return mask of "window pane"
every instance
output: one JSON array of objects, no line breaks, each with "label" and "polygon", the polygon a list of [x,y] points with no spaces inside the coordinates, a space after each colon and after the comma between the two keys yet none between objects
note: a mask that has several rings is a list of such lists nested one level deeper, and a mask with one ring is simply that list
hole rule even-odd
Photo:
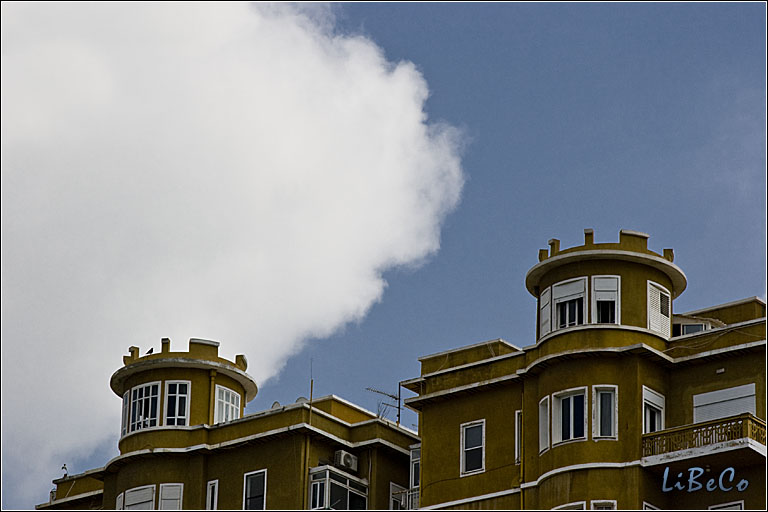
[{"label": "window pane", "polygon": [[599,393],[600,426],[599,435],[602,436],[613,436],[613,412],[614,408],[613,403],[613,392],[604,392]]},{"label": "window pane", "polygon": [[348,510],[348,491],[346,488],[339,485],[331,481],[330,490],[330,508],[337,510]]},{"label": "window pane", "polygon": [[577,298],[576,301],[577,312],[576,319],[577,319],[576,324],[581,326],[584,322],[583,317],[583,298]]},{"label": "window pane", "polygon": [[615,323],[615,301],[597,301],[597,323]]},{"label": "window pane", "polygon": [[349,492],[349,510],[364,510],[367,508],[366,503],[366,497],[358,494],[354,492]]},{"label": "window pane", "polygon": [[482,469],[482,448],[473,448],[475,449],[465,450],[465,471],[467,472]]},{"label": "window pane", "polygon": [[465,428],[465,443],[464,445],[465,449],[474,448],[478,447],[482,445],[482,425],[476,425],[469,427]]},{"label": "window pane", "polygon": [[246,482],[246,500],[245,507],[249,510],[260,510],[264,509],[264,501],[265,473],[258,473],[253,475],[248,475]]},{"label": "window pane", "polygon": [[561,398],[561,440],[567,440],[571,438],[571,429],[570,431],[571,423],[571,397]]},{"label": "window pane", "polygon": [[669,317],[669,296],[664,293],[660,293],[660,310],[661,314],[667,317]]},{"label": "window pane", "polygon": [[584,427],[584,400],[585,398],[583,394],[581,394],[572,396],[573,404],[573,430],[574,438],[582,438],[585,436]]},{"label": "window pane", "polygon": [[178,383],[179,394],[187,394],[187,384],[185,383],[180,383],[179,385]]},{"label": "window pane", "polygon": [[414,463],[413,461],[413,469],[412,487],[418,487],[419,485],[419,479],[420,463],[419,461],[415,461]]}]

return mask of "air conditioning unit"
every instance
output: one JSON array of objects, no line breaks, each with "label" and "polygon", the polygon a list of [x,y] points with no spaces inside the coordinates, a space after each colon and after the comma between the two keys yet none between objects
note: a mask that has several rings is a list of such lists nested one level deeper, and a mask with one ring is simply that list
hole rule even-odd
[{"label": "air conditioning unit", "polygon": [[358,467],[358,457],[350,453],[343,450],[337,450],[335,453],[334,464],[346,468],[352,471],[357,471]]}]

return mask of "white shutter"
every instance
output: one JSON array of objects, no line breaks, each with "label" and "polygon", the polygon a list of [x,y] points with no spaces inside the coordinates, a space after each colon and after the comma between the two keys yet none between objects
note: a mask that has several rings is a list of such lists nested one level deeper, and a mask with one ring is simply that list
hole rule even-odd
[{"label": "white shutter", "polygon": [[177,483],[172,484],[160,484],[160,493],[159,508],[167,510],[180,510],[182,502],[182,494],[183,484]]},{"label": "white shutter", "polygon": [[122,510],[123,508],[123,500],[124,496],[123,493],[121,493],[117,496],[116,501],[116,510]]},{"label": "white shutter", "polygon": [[649,283],[648,286],[648,328],[669,338],[670,332],[670,316],[662,314],[662,295],[664,295],[669,314],[670,304],[669,295],[653,284]]},{"label": "white shutter", "polygon": [[126,510],[150,510],[154,509],[154,500],[155,486],[153,485],[125,491],[124,505]]},{"label": "white shutter", "polygon": [[704,422],[710,420],[724,418],[744,413],[749,413],[756,414],[756,405],[755,384],[750,384],[739,386],[696,395],[693,396],[694,412],[694,423]]},{"label": "white shutter", "polygon": [[557,300],[567,298],[574,296],[583,295],[585,288],[585,279],[579,279],[567,282],[562,284],[558,284],[553,287],[553,300]]},{"label": "white shutter", "polygon": [[549,401],[548,397],[539,403],[539,452],[543,451],[549,447]]},{"label": "white shutter", "polygon": [[541,293],[539,298],[540,310],[540,337],[544,336],[550,332],[551,318],[551,289],[549,287]]}]

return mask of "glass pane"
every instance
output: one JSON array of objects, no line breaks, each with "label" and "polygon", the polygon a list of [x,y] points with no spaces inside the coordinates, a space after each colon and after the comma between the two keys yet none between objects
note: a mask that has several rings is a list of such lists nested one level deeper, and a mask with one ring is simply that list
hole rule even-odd
[{"label": "glass pane", "polygon": [[567,316],[566,314],[567,310],[566,308],[567,304],[563,302],[557,304],[557,308],[558,328],[564,328],[567,324]]},{"label": "glass pane", "polygon": [[171,394],[176,394],[176,389],[177,385],[173,383],[172,383],[168,385],[168,393]]},{"label": "glass pane", "polygon": [[482,455],[483,453],[482,448],[473,448],[475,449],[465,450],[465,471],[468,472],[477,470],[482,469]]},{"label": "glass pane", "polygon": [[615,323],[615,301],[597,301],[597,323]]},{"label": "glass pane", "polygon": [[185,383],[181,383],[178,385],[179,393],[179,394],[183,394],[186,395],[187,393],[187,384]]},{"label": "glass pane", "polygon": [[349,492],[349,510],[364,510],[367,508],[366,503],[366,497],[358,494],[354,492]]},{"label": "glass pane", "polygon": [[349,480],[349,485],[351,488],[361,492],[363,494],[367,494],[368,490],[367,486],[364,485],[351,480]]},{"label": "glass pane", "polygon": [[176,416],[176,396],[174,395],[169,395],[167,398],[167,408],[166,412],[167,416]]},{"label": "glass pane", "polygon": [[342,484],[346,485],[348,481],[348,479],[333,472],[330,472],[330,477],[331,479],[342,483]]},{"label": "glass pane", "polygon": [[178,401],[178,416],[186,416],[186,397],[184,396],[179,396]]},{"label": "glass pane", "polygon": [[568,308],[568,321],[567,325],[571,326],[576,324],[575,323],[577,304],[575,300],[567,302]]},{"label": "glass pane", "polygon": [[251,510],[259,510],[264,509],[264,483],[265,485],[264,476],[265,478],[264,472],[247,476],[246,487],[246,509]]},{"label": "glass pane", "polygon": [[583,298],[578,298],[577,300],[576,298],[577,316],[577,325],[581,325],[584,323],[583,316]]},{"label": "glass pane", "polygon": [[571,439],[571,433],[570,429],[571,425],[571,397],[561,398],[561,436],[562,440],[566,440]]},{"label": "glass pane", "polygon": [[599,394],[600,422],[600,429],[599,436],[613,436],[612,426],[613,427],[613,392],[600,392]]},{"label": "glass pane", "polygon": [[348,490],[344,487],[340,486],[332,481],[330,487],[330,508],[337,510],[348,510]]},{"label": "glass pane", "polygon": [[478,447],[482,445],[482,425],[474,425],[476,426],[466,427],[465,430],[465,443],[464,445],[465,449],[473,448]]},{"label": "glass pane", "polygon": [[411,460],[415,460],[420,458],[420,450],[418,447],[417,449],[413,449],[411,452]]},{"label": "glass pane", "polygon": [[584,437],[584,395],[573,395],[573,435],[574,439],[581,437]]},{"label": "glass pane", "polygon": [[412,487],[418,487],[419,485],[420,469],[420,461],[419,463],[418,461],[413,463],[413,470]]}]

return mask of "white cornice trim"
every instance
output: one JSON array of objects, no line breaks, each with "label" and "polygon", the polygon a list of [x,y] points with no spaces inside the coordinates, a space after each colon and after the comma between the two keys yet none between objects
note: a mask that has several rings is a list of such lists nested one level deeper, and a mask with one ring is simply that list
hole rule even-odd
[{"label": "white cornice trim", "polygon": [[611,462],[589,463],[566,466],[554,469],[547,472],[542,475],[535,480],[530,482],[521,483],[521,488],[525,489],[538,486],[543,481],[555,475],[565,472],[575,471],[587,469],[619,469],[634,466],[641,465],[641,459],[629,462]]},{"label": "white cornice trim", "polygon": [[203,443],[191,446],[175,448],[158,448],[137,450],[116,456],[105,465],[105,469],[114,463],[126,459],[138,456],[152,454],[184,454],[201,450],[215,450],[225,448],[259,439],[302,429],[309,430],[317,434],[349,448],[357,448],[379,443],[405,455],[410,455],[410,451],[382,438],[377,438],[356,442],[351,442],[322,430],[307,423],[301,423],[275,429],[214,444]]},{"label": "white cornice trim", "polygon": [[514,488],[496,492],[473,497],[445,502],[420,508],[419,510],[435,510],[440,508],[460,505],[480,501],[494,498],[519,493],[521,488],[517,487]]},{"label": "white cornice trim", "polygon": [[526,273],[525,282],[527,290],[535,297],[534,286],[537,286],[541,278],[551,269],[569,262],[568,260],[585,260],[608,259],[627,261],[644,264],[661,271],[669,277],[673,284],[673,298],[678,297],[685,289],[687,285],[687,279],[682,269],[670,261],[655,253],[645,253],[616,249],[591,249],[589,250],[578,250],[571,252],[562,252],[546,259],[536,264]]}]

